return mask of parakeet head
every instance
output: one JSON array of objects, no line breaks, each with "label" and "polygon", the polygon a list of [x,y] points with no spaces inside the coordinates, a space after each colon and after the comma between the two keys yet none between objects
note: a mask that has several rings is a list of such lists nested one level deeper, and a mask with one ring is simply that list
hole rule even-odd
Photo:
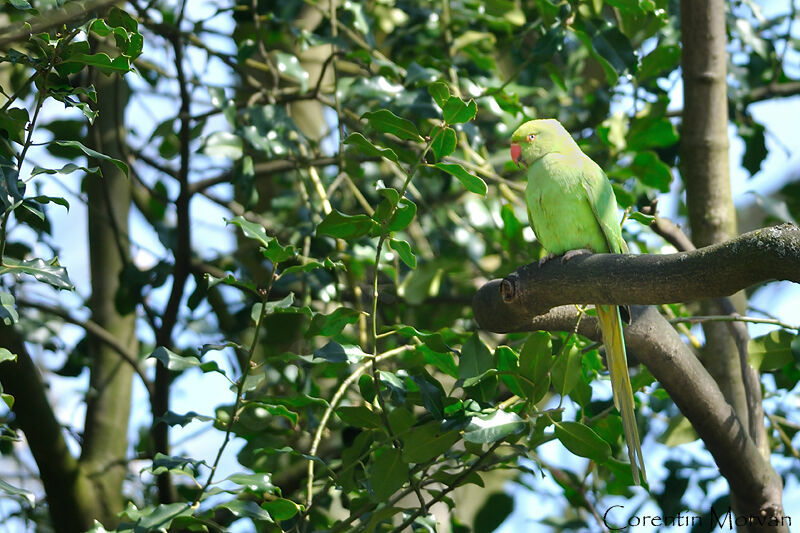
[{"label": "parakeet head", "polygon": [[511,157],[516,164],[522,164],[529,166],[548,153],[560,153],[577,148],[575,142],[563,126],[556,119],[538,119],[525,122],[512,134]]}]

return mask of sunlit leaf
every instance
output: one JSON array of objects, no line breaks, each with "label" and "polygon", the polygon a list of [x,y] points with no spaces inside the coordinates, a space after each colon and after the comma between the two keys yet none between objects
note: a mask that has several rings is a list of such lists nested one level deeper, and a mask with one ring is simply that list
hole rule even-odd
[{"label": "sunlit leaf", "polygon": [[499,410],[497,410],[489,414],[473,416],[464,432],[463,437],[465,441],[476,443],[492,443],[503,439],[511,435],[521,433],[528,426],[516,413]]},{"label": "sunlit leaf", "polygon": [[486,184],[481,178],[469,173],[460,164],[446,163],[440,163],[442,162],[431,165],[456,177],[468,191],[485,196],[488,190]]},{"label": "sunlit leaf", "polygon": [[399,164],[399,160],[397,154],[392,149],[386,148],[379,148],[366,139],[361,133],[352,133],[345,139],[344,144],[351,145],[359,149],[364,155],[376,157],[382,157]]},{"label": "sunlit leaf", "polygon": [[73,140],[55,140],[54,143],[60,146],[74,148],[79,150],[89,157],[109,162],[116,166],[121,171],[125,174],[126,177],[129,176],[129,170],[128,165],[123,162],[122,161],[101,153],[85,146],[80,142]]},{"label": "sunlit leaf", "polygon": [[416,256],[414,255],[408,242],[399,239],[391,238],[389,240],[389,246],[392,250],[396,251],[400,259],[410,268],[416,268],[417,264]]},{"label": "sunlit leaf", "polygon": [[470,99],[467,103],[456,96],[450,96],[442,108],[443,118],[444,122],[448,124],[455,124],[467,122],[475,118],[477,111],[477,106],[474,100]]},{"label": "sunlit leaf", "polygon": [[585,425],[577,422],[565,421],[565,422],[555,422],[555,436],[569,450],[576,455],[594,460],[595,462],[602,463],[606,461],[611,455],[611,449],[608,443],[595,433],[592,429]]},{"label": "sunlit leaf", "polygon": [[318,234],[345,239],[354,239],[368,234],[372,228],[377,227],[377,223],[370,217],[364,214],[354,215],[348,215],[333,209],[319,224],[316,230]]},{"label": "sunlit leaf", "polygon": [[366,119],[373,128],[384,133],[390,133],[402,139],[414,141],[421,141],[422,139],[417,129],[412,122],[406,119],[399,117],[387,109],[382,109],[365,113],[362,118]]},{"label": "sunlit leaf", "polygon": [[56,288],[64,290],[70,290],[75,289],[69,278],[66,269],[58,265],[57,261],[46,262],[39,258],[21,261],[11,257],[3,257],[4,266],[0,267],[0,275],[9,273],[30,275],[39,281],[46,283]]}]

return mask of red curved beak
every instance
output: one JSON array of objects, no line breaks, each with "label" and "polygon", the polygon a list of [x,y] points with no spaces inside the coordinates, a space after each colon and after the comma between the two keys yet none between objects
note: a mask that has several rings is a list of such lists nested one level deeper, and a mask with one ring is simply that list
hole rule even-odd
[{"label": "red curved beak", "polygon": [[518,165],[518,159],[520,158],[521,154],[521,148],[519,144],[513,143],[510,148],[511,156],[512,159],[514,163]]}]

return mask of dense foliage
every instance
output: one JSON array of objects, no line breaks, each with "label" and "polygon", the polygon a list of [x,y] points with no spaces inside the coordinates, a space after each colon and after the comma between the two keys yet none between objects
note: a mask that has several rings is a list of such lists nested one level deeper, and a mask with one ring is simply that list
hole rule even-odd
[{"label": "dense foliage", "polygon": [[[143,427],[128,428],[127,418],[106,426],[45,406],[64,427],[59,436],[75,451],[91,436],[123,443],[124,483],[98,488],[120,523],[105,519],[95,531],[222,530],[239,519],[243,531],[367,530],[491,531],[509,515],[511,498],[489,479],[514,479],[536,494],[546,477],[556,481],[565,511],[536,517],[557,529],[597,528],[615,495],[637,499],[614,519],[622,520],[643,504],[659,515],[723,513],[727,508],[710,455],[682,445],[697,437],[646,367],[632,368],[645,455],[665,461],[651,468],[649,492],[634,488],[600,347],[571,333],[547,332],[502,336],[478,332],[472,317],[471,296],[484,282],[544,256],[530,229],[521,196],[522,176],[507,157],[510,133],[526,118],[556,117],[575,135],[584,151],[605,169],[628,217],[622,229],[632,249],[645,253],[669,249],[647,226],[651,216],[640,213],[661,193],[678,192],[680,110],[669,107],[680,76],[680,24],[675,3],[666,0],[518,1],[235,2],[68,2],[12,0],[1,11],[7,31],[0,33],[0,174],[3,339],[2,368],[33,358],[44,383],[72,382],[92,402],[100,349],[110,349],[146,397],[133,408],[153,410]],[[766,156],[765,127],[750,116],[752,103],[799,90],[786,62],[797,59],[791,28],[794,12],[765,17],[753,1],[730,4],[730,119],[746,146],[741,165],[756,174]],[[800,375],[797,330],[785,326],[751,344],[768,393],[795,393]],[[74,530],[49,520],[46,510],[63,495],[8,474],[12,461],[5,461],[0,489],[17,503],[3,508],[29,527]],[[118,267],[93,254],[91,282],[82,263],[64,264],[57,257],[84,237],[74,233],[100,197],[113,245],[89,239],[88,248],[119,249]],[[767,418],[771,454],[796,458],[797,406],[773,403]],[[15,409],[27,398],[11,394],[3,372],[3,455],[28,461]],[[208,430],[225,436],[216,454],[181,456],[168,443],[187,423],[199,442]],[[167,400],[169,393],[215,398],[216,412],[172,411]],[[103,330],[101,299],[115,316],[130,317],[134,340]],[[786,203],[765,198],[784,219],[800,213],[800,189],[792,183],[783,190]],[[698,311],[692,304],[662,307],[699,349],[702,343],[681,321]],[[463,486],[495,486],[476,503],[459,499]],[[574,455],[565,466],[552,460],[551,440]],[[781,475],[798,480],[797,463],[775,461]],[[240,468],[223,473],[217,467],[233,456]],[[130,228],[114,221],[132,205]],[[97,272],[106,272],[115,281],[100,286]]]}]

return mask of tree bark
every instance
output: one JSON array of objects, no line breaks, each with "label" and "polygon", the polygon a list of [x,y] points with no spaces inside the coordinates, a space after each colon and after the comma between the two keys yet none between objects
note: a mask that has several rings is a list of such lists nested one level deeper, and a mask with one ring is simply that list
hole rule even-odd
[{"label": "tree bark", "polygon": [[[682,62],[684,101],[681,154],[682,162],[681,173],[685,184],[690,227],[694,244],[700,247],[724,241],[736,235],[737,227],[734,205],[732,201],[729,176],[727,87],[726,10],[724,0],[682,0],[681,5],[682,45]],[[748,413],[742,375],[735,343],[724,324],[707,324],[703,327],[706,339],[705,363],[744,424],[748,425]],[[740,294],[734,299],[736,307],[742,312],[746,302]],[[710,313],[711,305],[706,304],[703,311]]]},{"label": "tree bark", "polygon": [[[686,188],[686,197],[693,242],[699,247],[723,241],[737,235],[737,222],[730,188],[728,142],[727,59],[726,7],[724,0],[681,0],[682,51],[682,63],[684,102],[681,155],[682,159],[682,175]],[[735,339],[727,325],[716,323],[703,324],[705,338],[704,363],[719,385],[725,397],[755,442],[766,442],[763,420],[749,420],[760,415],[760,409],[752,409],[752,390],[748,391],[744,381],[757,382],[757,374],[743,362]],[[732,304],[742,313],[747,306],[744,293],[731,297]],[[713,312],[717,307],[706,302],[703,306],[703,312]],[[733,498],[734,509],[748,505]]]},{"label": "tree bark", "polygon": [[95,487],[85,475],[77,460],[70,452],[60,423],[54,413],[46,393],[47,386],[27,350],[18,332],[10,327],[0,326],[0,345],[18,356],[17,362],[8,361],[0,364],[0,378],[4,391],[15,398],[13,410],[15,420],[24,434],[39,471],[39,475],[47,495],[48,507],[54,530],[60,533],[79,533],[91,528],[93,518],[101,512],[97,505],[100,500]]},{"label": "tree bark", "polygon": [[[97,487],[102,512],[95,517],[107,527],[114,527],[117,522],[117,513],[123,509],[122,483],[127,471],[127,438],[130,410],[133,369],[119,354],[106,344],[93,339],[89,343],[91,367],[81,464],[87,475]],[[130,182],[118,168],[106,161],[97,161],[104,177],[87,176],[89,258],[92,286],[92,293],[88,303],[93,319],[132,351],[138,354],[138,344],[135,332],[135,313],[120,314],[115,304],[115,297],[120,287],[123,268],[130,263],[129,248],[128,217],[131,200]],[[97,151],[122,160],[124,153],[119,143],[125,136],[123,113],[127,103],[128,86],[120,76],[111,77],[95,72],[93,81],[98,93],[98,120],[89,129],[89,144]]]},{"label": "tree bark", "polygon": [[[674,329],[653,307],[633,306],[631,310],[633,321],[625,330],[625,338],[629,353],[641,361],[663,386],[680,410],[692,424],[712,455],[722,474],[729,482],[733,498],[740,503],[735,512],[754,521],[753,530],[763,531],[788,532],[787,522],[782,505],[782,480],[762,455],[711,376]],[[578,315],[574,305],[563,305],[553,308],[545,314],[531,313],[519,298],[508,300],[500,290],[501,280],[493,280],[486,284],[476,293],[473,308],[476,320],[481,328],[498,333],[517,331],[554,330],[573,332],[577,323],[578,333],[596,341],[603,340],[595,317],[585,317],[578,324]],[[520,287],[517,295],[529,294],[532,289]],[[571,294],[563,299],[564,303],[580,301],[570,299]]]}]

